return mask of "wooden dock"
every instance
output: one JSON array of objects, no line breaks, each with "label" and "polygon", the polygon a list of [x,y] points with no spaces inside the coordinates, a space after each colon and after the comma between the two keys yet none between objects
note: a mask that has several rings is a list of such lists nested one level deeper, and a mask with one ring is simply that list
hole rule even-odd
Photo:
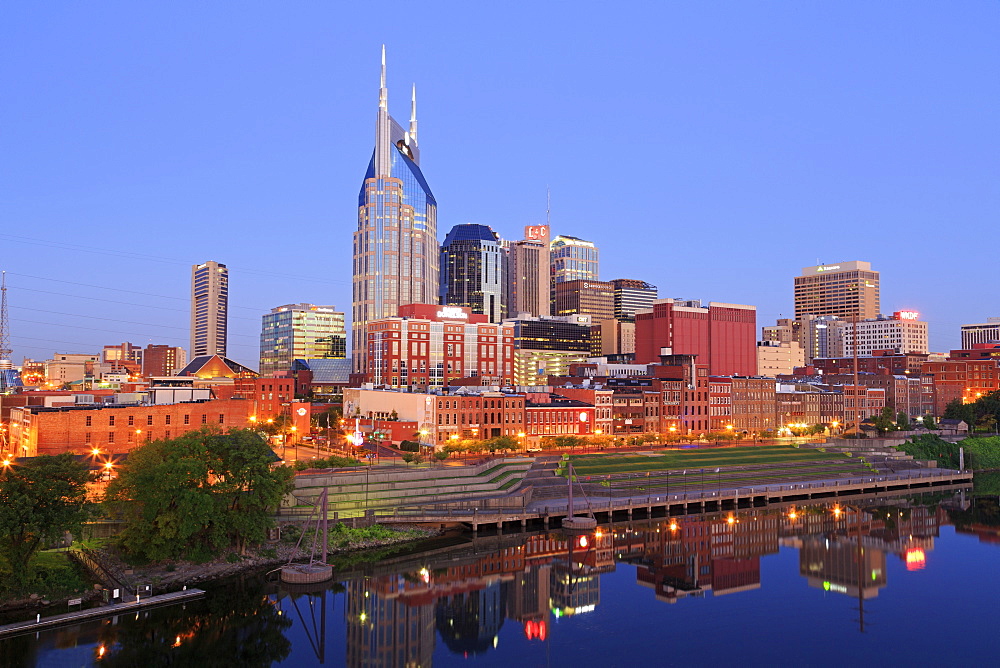
[{"label": "wooden dock", "polygon": [[923,492],[972,486],[973,472],[930,469],[922,469],[898,473],[788,484],[780,484],[668,494],[635,495],[623,498],[607,497],[576,499],[571,514],[568,499],[533,502],[522,508],[480,509],[434,507],[398,508],[390,515],[377,515],[378,520],[400,523],[460,523],[469,526],[474,532],[483,527],[491,527],[502,532],[505,526],[514,527],[540,523],[546,528],[559,526],[563,518],[575,514],[593,514],[601,523],[621,519],[629,520],[765,507],[776,504],[816,501],[828,501],[843,498],[870,496],[890,492]]},{"label": "wooden dock", "polygon": [[187,589],[185,590],[157,595],[135,601],[106,605],[94,608],[89,608],[52,616],[43,617],[39,620],[30,620],[0,626],[0,638],[25,634],[56,627],[74,624],[83,621],[132,613],[143,609],[180,602],[205,596],[205,591],[198,589]]}]

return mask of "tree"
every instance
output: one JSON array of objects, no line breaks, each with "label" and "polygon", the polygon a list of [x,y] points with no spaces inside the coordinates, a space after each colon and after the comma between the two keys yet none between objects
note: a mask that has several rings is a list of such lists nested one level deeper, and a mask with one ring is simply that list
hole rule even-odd
[{"label": "tree", "polygon": [[440,462],[442,462],[448,458],[450,453],[446,450],[439,450],[434,453],[434,458]]},{"label": "tree", "polygon": [[873,420],[873,424],[881,436],[895,429],[894,416],[894,412],[890,406],[885,406],[880,415]]},{"label": "tree", "polygon": [[897,413],[896,423],[897,427],[901,430],[909,430],[911,427],[909,420],[909,417],[905,411],[901,411]]},{"label": "tree", "polygon": [[262,541],[271,523],[270,514],[291,486],[292,469],[285,467],[273,468],[274,454],[258,434],[249,430],[232,430],[227,434],[205,429],[189,433],[175,439],[150,442],[134,449],[107,491],[106,502],[112,511],[121,514],[125,524],[118,540],[127,553],[143,561],[187,557],[202,560],[211,558],[228,548],[244,551],[248,543]]},{"label": "tree", "polygon": [[76,530],[88,516],[86,500],[86,484],[94,479],[85,465],[76,461],[69,454],[53,455],[40,456],[27,463],[8,465],[0,468],[0,558],[10,570],[12,579],[19,584],[26,584],[32,577],[30,563],[38,551],[60,537],[63,532]]},{"label": "tree", "polygon": [[922,422],[925,429],[932,430],[937,429],[933,416],[929,415],[923,415]]},{"label": "tree", "polygon": [[964,404],[958,399],[954,399],[946,405],[943,415],[944,419],[955,419],[965,421],[971,428],[975,423],[975,404]]}]

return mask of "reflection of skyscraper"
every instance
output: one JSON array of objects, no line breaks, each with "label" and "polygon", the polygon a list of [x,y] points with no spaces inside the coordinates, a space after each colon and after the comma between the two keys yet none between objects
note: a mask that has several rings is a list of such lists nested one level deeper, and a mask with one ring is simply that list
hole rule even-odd
[{"label": "reflection of skyscraper", "polygon": [[398,315],[399,305],[414,303],[436,303],[438,299],[439,259],[436,219],[436,201],[421,171],[417,135],[415,90],[413,94],[409,130],[405,131],[388,113],[384,47],[383,46],[381,78],[375,149],[359,195],[358,226],[354,238],[352,351],[355,372],[365,371],[367,335],[366,326],[369,321]]},{"label": "reflection of skyscraper", "polygon": [[800,574],[806,577],[810,586],[855,597],[861,593],[862,599],[876,598],[879,589],[886,586],[886,559],[884,551],[867,546],[859,550],[856,538],[810,536],[802,539],[799,553],[800,563]]},{"label": "reflection of skyscraper", "polygon": [[191,358],[209,355],[226,356],[228,309],[228,271],[225,265],[212,261],[192,266],[191,319]]},{"label": "reflection of skyscraper", "polygon": [[508,584],[507,615],[510,619],[518,621],[545,619],[549,611],[551,564],[539,564],[529,565]]},{"label": "reflection of skyscraper", "polygon": [[385,596],[367,578],[348,582],[346,605],[346,665],[354,667],[430,666],[435,646],[434,605],[407,605],[398,600]]},{"label": "reflection of skyscraper", "polygon": [[506,615],[505,583],[495,579],[484,588],[475,591],[458,593],[438,600],[436,606],[436,623],[438,632],[444,642],[452,652],[459,654],[477,654],[485,652],[493,648]]},{"label": "reflection of skyscraper", "polygon": [[490,322],[498,323],[507,315],[508,277],[507,252],[502,248],[497,234],[489,226],[474,224],[463,224],[452,227],[441,247],[440,278],[440,304],[470,308],[473,313],[486,315]]},{"label": "reflection of skyscraper", "polygon": [[562,560],[555,562],[551,571],[550,586],[550,596],[552,608],[558,616],[580,614],[593,611],[600,602],[600,582],[598,573],[592,572],[590,568],[574,561]]}]

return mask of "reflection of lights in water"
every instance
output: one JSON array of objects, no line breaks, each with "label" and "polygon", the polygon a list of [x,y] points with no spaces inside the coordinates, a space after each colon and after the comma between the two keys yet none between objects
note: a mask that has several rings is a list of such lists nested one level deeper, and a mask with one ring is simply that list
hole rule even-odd
[{"label": "reflection of lights in water", "polygon": [[919,548],[910,548],[905,553],[906,570],[920,570],[924,568],[926,558],[923,549]]}]

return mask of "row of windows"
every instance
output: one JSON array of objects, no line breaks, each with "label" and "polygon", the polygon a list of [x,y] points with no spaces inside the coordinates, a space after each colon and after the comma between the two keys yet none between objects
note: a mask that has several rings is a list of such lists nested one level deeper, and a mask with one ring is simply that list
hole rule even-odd
[{"label": "row of windows", "polygon": [[[135,415],[127,415],[127,426],[136,426]],[[154,425],[154,416],[150,414],[146,416],[145,424],[148,426]],[[111,414],[108,418],[108,426],[116,426],[116,416]],[[89,415],[85,417],[85,426],[89,427],[93,425],[93,416]],[[182,416],[184,425],[191,424],[191,414],[186,414]],[[172,415],[168,414],[164,416],[164,425],[170,425],[172,420]],[[225,424],[225,414],[219,412],[218,417],[218,424]],[[208,414],[202,414],[200,417],[201,424],[208,424]]]}]

